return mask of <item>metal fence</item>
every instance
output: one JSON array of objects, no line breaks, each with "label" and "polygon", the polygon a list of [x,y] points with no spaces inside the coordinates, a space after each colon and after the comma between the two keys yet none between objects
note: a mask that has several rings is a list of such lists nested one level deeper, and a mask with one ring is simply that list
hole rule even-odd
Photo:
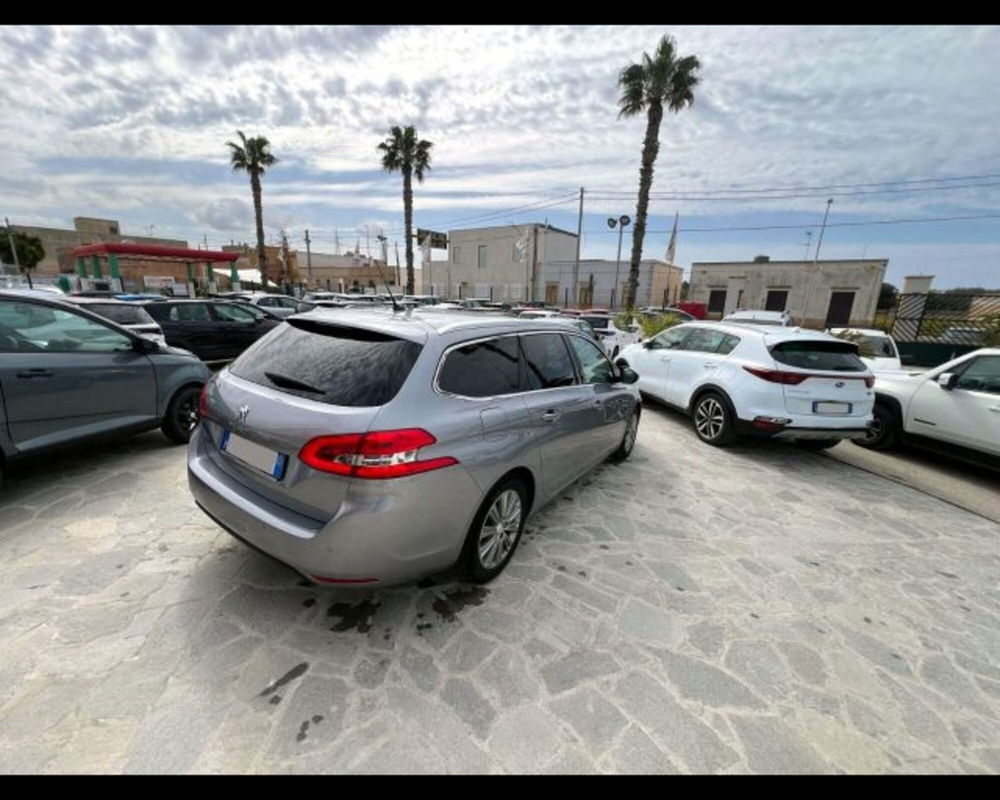
[{"label": "metal fence", "polygon": [[893,307],[876,311],[875,326],[891,334],[897,342],[929,343],[970,347],[1000,346],[1000,293],[976,294],[934,292],[926,294],[901,294]]}]

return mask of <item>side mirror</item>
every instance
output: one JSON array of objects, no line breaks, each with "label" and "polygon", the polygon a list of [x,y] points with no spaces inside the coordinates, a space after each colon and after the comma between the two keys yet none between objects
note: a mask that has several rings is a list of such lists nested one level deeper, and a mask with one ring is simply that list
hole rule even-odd
[{"label": "side mirror", "polygon": [[643,348],[648,349],[654,349],[654,339],[647,339],[641,343]]},{"label": "side mirror", "polygon": [[938,376],[937,382],[944,390],[952,390],[957,383],[959,377],[957,374],[945,372]]},{"label": "side mirror", "polygon": [[633,384],[637,382],[639,378],[639,375],[629,367],[626,366],[621,369],[620,378],[620,382],[627,384]]},{"label": "side mirror", "polygon": [[142,337],[136,337],[133,341],[133,349],[140,353],[153,353],[159,351],[160,347],[156,341]]}]

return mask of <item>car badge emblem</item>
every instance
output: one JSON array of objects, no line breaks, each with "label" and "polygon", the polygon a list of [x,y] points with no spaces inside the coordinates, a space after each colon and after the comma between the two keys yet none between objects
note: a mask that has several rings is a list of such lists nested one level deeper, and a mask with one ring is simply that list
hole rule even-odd
[{"label": "car badge emblem", "polygon": [[242,427],[245,423],[250,410],[248,405],[244,404],[239,409],[238,413],[233,419],[233,424],[236,426]]},{"label": "car badge emblem", "polygon": [[[838,381],[834,384],[836,388],[843,388],[845,384],[843,381]],[[242,408],[241,411],[242,413]]]}]

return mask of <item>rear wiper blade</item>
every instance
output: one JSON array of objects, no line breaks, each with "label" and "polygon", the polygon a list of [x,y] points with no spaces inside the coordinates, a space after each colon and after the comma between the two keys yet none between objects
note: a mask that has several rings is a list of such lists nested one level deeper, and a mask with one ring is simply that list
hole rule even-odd
[{"label": "rear wiper blade", "polygon": [[277,385],[286,388],[297,389],[319,394],[325,394],[325,390],[311,385],[293,378],[276,373],[264,371],[264,374],[269,380]]}]

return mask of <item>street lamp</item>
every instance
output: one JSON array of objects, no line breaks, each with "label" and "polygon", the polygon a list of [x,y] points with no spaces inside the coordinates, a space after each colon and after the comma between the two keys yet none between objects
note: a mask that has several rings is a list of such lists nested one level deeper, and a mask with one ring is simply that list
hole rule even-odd
[{"label": "street lamp", "polygon": [[630,224],[631,220],[627,215],[623,215],[617,219],[608,217],[607,221],[608,225],[613,230],[617,225],[619,229],[619,238],[616,265],[615,280],[613,288],[614,298],[616,302],[620,301],[617,294],[619,283],[619,276],[622,239],[624,228]]}]

